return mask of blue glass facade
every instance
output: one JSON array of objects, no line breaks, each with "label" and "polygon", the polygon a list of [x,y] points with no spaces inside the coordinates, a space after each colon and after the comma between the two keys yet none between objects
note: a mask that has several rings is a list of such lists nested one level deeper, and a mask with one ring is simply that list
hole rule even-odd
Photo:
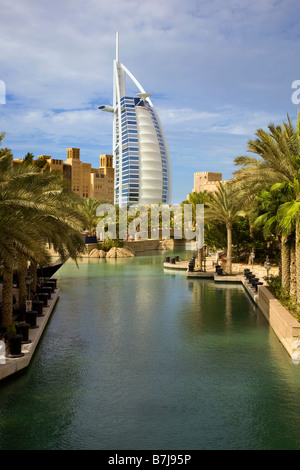
[{"label": "blue glass facade", "polygon": [[[118,121],[118,116],[116,116],[116,125],[117,129],[121,129],[121,133],[116,133],[115,166],[116,164],[115,204],[122,204],[137,203],[139,199],[139,159],[138,144],[137,127],[135,107],[135,98],[123,97],[120,102],[121,108],[121,125]],[[122,193],[120,195],[120,188]]]},{"label": "blue glass facade", "polygon": [[157,118],[156,114],[153,109],[147,103],[147,106],[152,116],[152,117],[157,134],[158,139],[160,148],[162,165],[163,179],[162,202],[167,204],[168,200],[168,188],[169,180],[167,160],[167,151],[165,143],[163,137],[160,125]]},{"label": "blue glass facade", "polygon": [[163,179],[162,193],[160,202],[168,203],[168,178],[167,153],[164,140],[158,119],[156,114],[152,107],[146,102],[141,101],[139,98],[125,96],[120,100],[121,112],[121,125],[116,114],[116,129],[122,131],[116,133],[115,162],[115,205],[137,204],[139,201],[139,149],[136,106],[145,106],[150,113],[154,124],[160,148]]}]

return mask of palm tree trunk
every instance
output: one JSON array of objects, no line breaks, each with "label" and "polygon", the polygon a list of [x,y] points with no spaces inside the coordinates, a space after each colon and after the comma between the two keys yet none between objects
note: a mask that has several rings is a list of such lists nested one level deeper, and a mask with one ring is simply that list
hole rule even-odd
[{"label": "palm tree trunk", "polygon": [[[253,223],[250,215],[248,215],[249,227],[249,236],[250,234],[251,244],[253,248],[254,242],[254,236]],[[252,249],[249,253],[248,260],[248,261],[249,266],[252,262],[252,258],[251,255]]]},{"label": "palm tree trunk", "polygon": [[33,281],[31,285],[31,291],[34,293],[36,293],[37,287],[37,262],[34,260],[32,260],[30,265],[30,269],[33,277]]},{"label": "palm tree trunk", "polygon": [[252,220],[250,216],[248,216],[249,226],[249,231],[250,237],[253,242],[254,239],[254,235],[253,224]]},{"label": "palm tree trunk", "polygon": [[296,238],[295,243],[295,247],[296,273],[296,299],[298,306],[299,304],[298,310],[300,310],[300,216],[298,216],[296,220],[296,231],[295,238]]},{"label": "palm tree trunk", "polygon": [[282,235],[281,240],[281,283],[284,288],[289,289],[290,287],[290,250],[288,242],[286,236]]},{"label": "palm tree trunk", "polygon": [[296,261],[295,244],[295,240],[293,239],[292,241],[290,255],[290,296],[295,296],[296,294]]},{"label": "palm tree trunk", "polygon": [[231,222],[227,222],[226,224],[227,232],[227,253],[226,272],[227,274],[231,274],[232,272],[232,224]]},{"label": "palm tree trunk", "polygon": [[18,271],[19,293],[19,306],[21,313],[25,313],[26,308],[27,292],[26,280],[27,270],[27,261],[25,257],[20,255],[19,260],[18,267]]},{"label": "palm tree trunk", "polygon": [[5,266],[3,273],[3,279],[2,302],[2,327],[7,328],[12,324],[13,320],[13,269]]}]

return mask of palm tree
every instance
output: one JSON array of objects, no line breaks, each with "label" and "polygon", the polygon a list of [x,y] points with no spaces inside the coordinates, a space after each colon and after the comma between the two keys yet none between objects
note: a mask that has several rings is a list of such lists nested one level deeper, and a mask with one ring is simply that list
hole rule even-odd
[{"label": "palm tree", "polygon": [[294,178],[293,182],[290,183],[286,182],[276,185],[277,188],[286,192],[288,201],[282,204],[278,209],[279,225],[282,231],[295,234],[294,243],[295,264],[296,288],[296,297],[299,309],[300,307],[300,269],[299,265],[300,261],[300,182],[298,178]]},{"label": "palm tree", "polygon": [[244,215],[240,208],[240,203],[236,195],[232,190],[232,187],[230,183],[219,183],[218,186],[217,191],[211,194],[210,200],[208,203],[208,209],[205,213],[205,221],[216,221],[224,223],[226,225],[227,237],[227,254],[226,273],[231,275],[232,271],[232,225],[234,220],[238,217]]},{"label": "palm tree", "polygon": [[206,208],[210,197],[210,192],[209,194],[206,190],[202,192],[196,192],[194,191],[188,195],[186,200],[181,203],[182,208],[185,204],[189,204],[192,206],[193,222],[193,229],[195,228],[196,224],[196,206],[202,204],[203,204]]},{"label": "palm tree", "polygon": [[[63,181],[55,174],[48,172],[41,173],[35,165],[21,165],[13,166],[10,152],[1,150],[0,155],[0,256],[3,278],[2,315],[2,326],[10,326],[12,319],[12,280],[13,272],[19,268],[20,277],[24,283],[25,263],[31,261],[42,263],[48,262],[50,258],[48,246],[51,244],[64,261],[70,255],[74,260],[85,247],[79,230],[83,221],[83,217],[79,211],[72,192],[68,189]],[[1,140],[4,136],[2,133]]]},{"label": "palm tree", "polygon": [[248,141],[248,151],[259,156],[260,158],[249,156],[242,156],[235,158],[235,164],[243,167],[234,174],[234,180],[235,186],[239,189],[241,196],[252,197],[252,199],[262,190],[271,186],[276,183],[285,181],[288,182],[293,180],[299,169],[299,163],[297,159],[292,157],[299,154],[299,143],[296,136],[300,131],[300,113],[299,113],[295,130],[288,116],[288,122],[276,127],[272,124],[268,125],[269,133],[259,128],[256,133],[257,139]]},{"label": "palm tree", "polygon": [[100,204],[104,204],[106,202],[104,201],[100,201],[96,199],[91,198],[89,199],[85,199],[83,203],[79,204],[79,208],[82,213],[84,217],[84,224],[83,228],[87,230],[88,230],[90,236],[92,236],[96,234],[96,228],[99,221],[99,217],[97,215],[97,208],[98,208]]},{"label": "palm tree", "polygon": [[23,160],[23,164],[29,164],[27,163],[31,164],[33,163],[34,155],[33,153],[29,152],[28,151]]},{"label": "palm tree", "polygon": [[[3,208],[1,205],[2,201],[0,200],[0,225],[1,230],[0,245],[0,257],[2,265],[3,284],[2,297],[2,326],[6,327],[12,324],[12,296],[13,274],[24,263],[24,259],[36,258],[41,262],[47,262],[50,258],[45,246],[45,242],[39,234],[36,226],[30,224],[28,219],[24,222],[21,218],[21,213],[6,216],[5,211],[9,210],[9,206]],[[21,291],[21,302],[25,300],[22,297],[22,288]],[[22,268],[19,273],[22,274]],[[1,189],[0,191],[0,197],[1,199]]]},{"label": "palm tree", "polygon": [[268,127],[269,132],[259,129],[256,133],[257,139],[248,141],[248,150],[262,158],[242,156],[235,159],[235,164],[243,167],[235,173],[235,183],[236,187],[247,200],[252,202],[256,194],[267,187],[271,187],[275,184],[281,185],[281,189],[286,191],[286,195],[290,195],[291,199],[283,204],[283,207],[278,211],[278,215],[282,217],[281,228],[286,232],[293,222],[295,225],[295,248],[296,268],[297,302],[300,303],[300,212],[298,209],[300,198],[299,184],[300,166],[300,111],[297,117],[296,126],[294,127],[289,117],[287,123],[283,123],[282,126],[275,126],[271,123]]},{"label": "palm tree", "polygon": [[196,192],[194,191],[192,192],[188,195],[186,200],[181,203],[183,204],[191,204],[194,208],[196,205],[197,204],[205,204],[208,200],[210,196],[210,192],[209,194],[206,190],[202,192]]},{"label": "palm tree", "polygon": [[286,196],[277,185],[273,185],[269,190],[265,190],[256,198],[257,202],[256,218],[254,223],[254,227],[263,227],[263,233],[266,239],[272,236],[276,239],[279,239],[281,244],[281,262],[280,271],[281,283],[284,288],[289,289],[291,288],[291,245],[290,240],[293,239],[294,227],[289,227],[289,229],[284,229],[281,224],[279,209],[286,201]]}]

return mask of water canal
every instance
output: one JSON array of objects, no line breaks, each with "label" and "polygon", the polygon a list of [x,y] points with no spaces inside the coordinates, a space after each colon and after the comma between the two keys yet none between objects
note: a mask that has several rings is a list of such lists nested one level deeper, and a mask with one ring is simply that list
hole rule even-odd
[{"label": "water canal", "polygon": [[216,285],[210,280],[187,280],[184,274],[163,271],[162,264],[165,254],[156,254],[127,259],[84,261],[77,266],[68,262],[57,274],[61,291],[59,300],[30,366],[18,375],[0,383],[0,449],[103,449],[189,450],[208,449],[300,449],[300,428],[298,424],[300,413],[300,366],[294,365],[263,317],[239,284]]}]

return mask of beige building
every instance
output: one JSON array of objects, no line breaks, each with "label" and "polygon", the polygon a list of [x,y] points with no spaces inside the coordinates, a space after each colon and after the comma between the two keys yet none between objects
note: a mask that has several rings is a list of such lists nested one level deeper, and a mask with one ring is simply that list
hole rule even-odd
[{"label": "beige building", "polygon": [[63,175],[70,180],[71,184],[71,189],[82,197],[87,198],[92,198],[91,177],[91,164],[82,162],[80,159],[80,149],[76,148],[67,148],[67,159],[64,166],[68,166],[72,167],[70,172],[67,168]]},{"label": "beige building", "polygon": [[52,157],[50,156],[45,155],[41,155],[37,157],[40,161],[42,160],[45,162],[43,167],[42,165],[41,167],[43,172],[46,168],[49,168],[51,172],[52,171],[57,171],[61,173],[61,174],[63,178],[63,160],[57,159],[52,159]]},{"label": "beige building", "polygon": [[92,168],[92,164],[83,162],[80,159],[80,149],[76,148],[67,148],[67,158],[65,163],[61,160],[50,157],[52,156],[40,155],[38,160],[45,160],[45,164],[44,169],[48,168],[52,171],[57,171],[61,173],[63,177],[69,180],[71,189],[80,196],[86,198],[94,198],[100,201],[106,201],[114,205],[114,180],[113,155],[100,155],[100,166],[98,169]]},{"label": "beige building", "polygon": [[206,191],[208,192],[212,192],[216,190],[218,186],[218,183],[222,182],[222,173],[210,172],[195,172],[194,175],[194,185],[193,192],[202,192]]},{"label": "beige building", "polygon": [[91,169],[91,179],[92,197],[100,201],[106,201],[114,205],[114,180],[113,155],[107,155],[103,154],[105,155],[100,155],[100,165],[99,169]]}]

